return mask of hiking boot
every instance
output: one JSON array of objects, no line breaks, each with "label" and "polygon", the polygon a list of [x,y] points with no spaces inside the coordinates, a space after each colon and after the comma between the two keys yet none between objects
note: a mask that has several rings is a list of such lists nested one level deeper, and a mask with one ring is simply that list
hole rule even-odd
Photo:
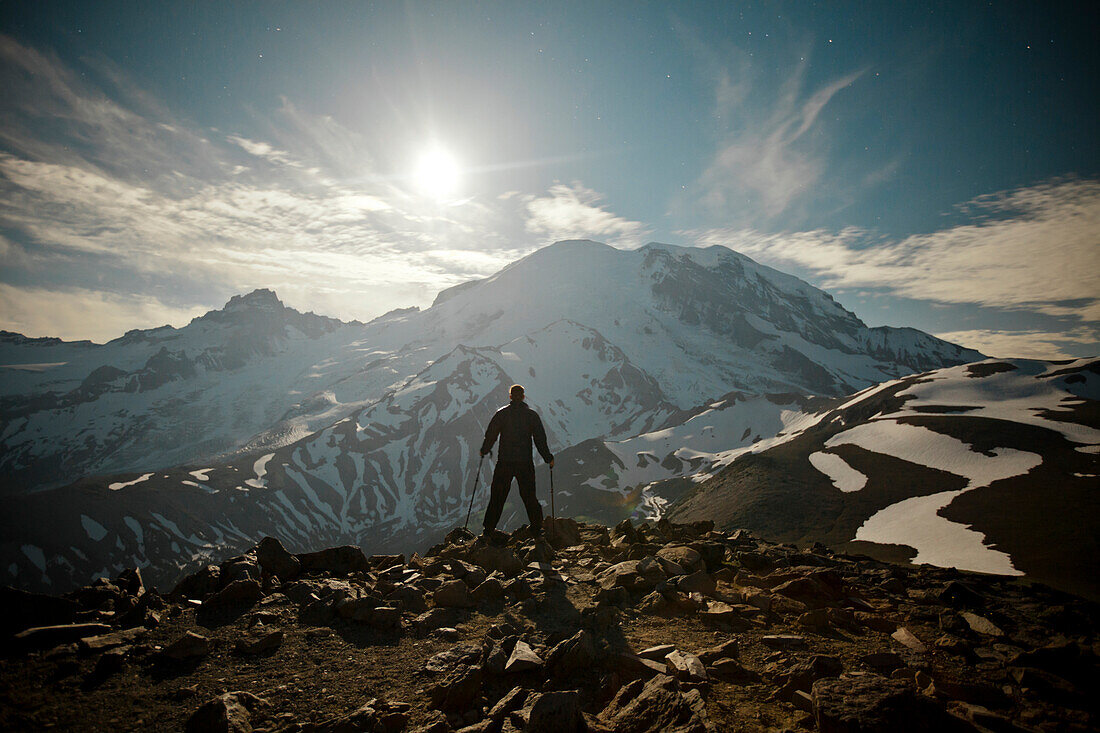
[{"label": "hiking boot", "polygon": [[492,528],[485,528],[480,537],[486,544],[497,546],[504,546],[507,542],[509,538],[507,534]]}]

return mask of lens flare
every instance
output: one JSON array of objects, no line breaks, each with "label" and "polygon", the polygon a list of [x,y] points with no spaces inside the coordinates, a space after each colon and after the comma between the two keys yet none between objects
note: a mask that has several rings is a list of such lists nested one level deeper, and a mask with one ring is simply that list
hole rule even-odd
[{"label": "lens flare", "polygon": [[444,199],[454,194],[458,187],[460,176],[459,167],[454,157],[444,149],[435,147],[424,152],[418,160],[414,175],[414,179],[417,186],[422,192],[436,199]]}]

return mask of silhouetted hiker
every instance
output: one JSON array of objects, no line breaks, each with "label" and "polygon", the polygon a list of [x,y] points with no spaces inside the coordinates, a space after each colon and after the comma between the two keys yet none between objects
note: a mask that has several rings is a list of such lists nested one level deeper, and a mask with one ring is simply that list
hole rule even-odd
[{"label": "silhouetted hiker", "polygon": [[525,404],[524,388],[517,384],[510,388],[510,403],[496,412],[488,425],[480,454],[486,456],[499,436],[500,444],[496,466],[492,478],[490,499],[484,518],[485,535],[492,536],[498,522],[513,479],[517,479],[521,498],[525,506],[532,531],[536,536],[541,534],[543,515],[536,493],[532,441],[545,461],[553,468],[554,459],[548,448],[545,431],[537,413]]}]

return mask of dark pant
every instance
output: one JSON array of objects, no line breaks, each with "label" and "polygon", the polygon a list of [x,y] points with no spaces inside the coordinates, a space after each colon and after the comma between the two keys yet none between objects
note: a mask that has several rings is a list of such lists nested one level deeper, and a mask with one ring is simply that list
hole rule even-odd
[{"label": "dark pant", "polygon": [[543,520],[543,513],[536,495],[534,462],[514,462],[498,460],[493,474],[490,499],[484,519],[484,528],[495,529],[511,487],[513,478],[517,480],[520,496],[525,506],[531,527],[536,533],[541,531]]}]

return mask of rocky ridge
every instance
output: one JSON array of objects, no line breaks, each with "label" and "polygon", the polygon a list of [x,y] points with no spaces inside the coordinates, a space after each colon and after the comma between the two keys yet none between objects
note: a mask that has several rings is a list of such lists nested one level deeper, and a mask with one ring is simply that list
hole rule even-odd
[{"label": "rocky ridge", "polygon": [[902,567],[855,556],[762,541],[745,531],[716,532],[712,523],[599,526],[548,517],[542,539],[525,528],[483,539],[458,528],[424,555],[366,555],[354,545],[295,555],[267,537],[246,553],[188,576],[168,594],[147,586],[136,569],[54,598],[5,587],[0,595],[8,611],[0,671],[0,724],[6,729],[248,731],[486,732],[803,730],[834,731],[1087,731],[1100,727],[1095,695],[1100,678],[1097,604],[1035,584],[926,566]]}]

